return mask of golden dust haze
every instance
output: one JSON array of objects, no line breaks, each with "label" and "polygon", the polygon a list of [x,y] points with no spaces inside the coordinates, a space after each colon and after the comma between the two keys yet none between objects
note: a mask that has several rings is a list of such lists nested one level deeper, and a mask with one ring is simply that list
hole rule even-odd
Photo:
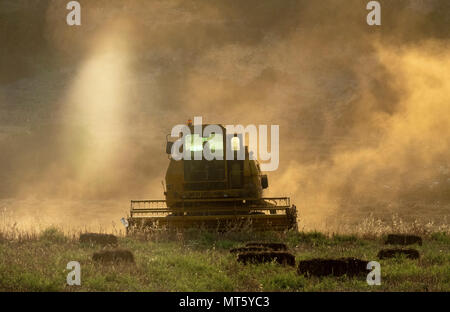
[{"label": "golden dust haze", "polygon": [[394,213],[407,217],[441,221],[450,214],[450,40],[449,2],[445,0],[380,1],[382,9],[382,26],[370,28],[366,23],[366,1],[255,1],[175,1],[82,1],[82,26],[70,27],[65,24],[66,6],[60,1],[7,1],[0,4],[0,124],[0,209],[20,224],[28,226],[52,223],[70,227],[109,226],[127,214],[129,200],[139,198],[163,198],[161,185],[168,162],[165,152],[165,137],[173,126],[195,116],[203,116],[203,122],[230,124],[276,124],[280,126],[280,165],[277,171],[269,173],[269,196],[290,196],[300,211],[300,226],[308,229],[339,228],[358,223],[370,214],[387,219]]},{"label": "golden dust haze", "polygon": [[[63,100],[65,107],[62,108],[61,115],[66,121],[67,128],[63,129],[64,137],[68,143],[66,147],[71,154],[81,158],[77,165],[77,176],[80,180],[81,186],[90,181],[95,180],[97,175],[102,175],[105,180],[113,179],[114,171],[109,168],[120,168],[120,162],[116,157],[122,153],[120,142],[124,140],[123,136],[127,126],[125,119],[128,104],[127,97],[128,90],[126,82],[130,75],[127,63],[128,53],[125,39],[119,35],[111,35],[109,28],[104,34],[101,30],[96,42],[95,47],[86,60],[81,66],[68,91],[67,97]],[[73,139],[83,141],[84,145],[74,148],[69,144]]]}]

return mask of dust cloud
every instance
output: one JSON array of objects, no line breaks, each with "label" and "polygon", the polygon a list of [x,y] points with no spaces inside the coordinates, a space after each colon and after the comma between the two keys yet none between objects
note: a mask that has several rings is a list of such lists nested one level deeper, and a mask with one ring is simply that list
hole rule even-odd
[{"label": "dust cloud", "polygon": [[394,213],[410,218],[442,220],[450,214],[450,107],[448,101],[450,86],[450,4],[447,0],[382,1],[382,27],[369,27],[366,23],[365,1],[223,1],[137,1],[82,1],[82,26],[70,27],[65,24],[65,3],[51,0],[39,1],[1,1],[0,10],[0,208],[19,223],[31,225],[52,223],[70,227],[97,226],[109,227],[127,213],[129,199],[163,197],[161,184],[168,161],[164,151],[165,137],[174,125],[200,115],[206,123],[280,125],[280,167],[269,175],[268,196],[290,196],[300,211],[301,227],[322,229],[357,223],[371,213],[386,219]]}]

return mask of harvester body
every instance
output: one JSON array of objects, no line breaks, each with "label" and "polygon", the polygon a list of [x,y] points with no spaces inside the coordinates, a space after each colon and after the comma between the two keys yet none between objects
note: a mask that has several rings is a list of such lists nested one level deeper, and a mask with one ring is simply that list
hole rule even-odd
[{"label": "harvester body", "polygon": [[[129,220],[129,228],[138,228],[142,227],[176,229],[199,228],[222,231],[247,228],[254,230],[271,231],[297,230],[297,214],[295,205],[291,205],[289,197],[281,197],[263,198],[263,190],[269,186],[267,176],[262,174],[258,161],[251,156],[241,134],[228,134],[223,126],[217,125],[221,130],[220,134],[214,133],[205,137],[191,134],[181,139],[185,141],[181,152],[185,157],[177,160],[169,155],[169,164],[165,178],[165,200],[132,200]],[[206,142],[211,150],[219,157],[210,160],[194,155],[204,150]],[[166,152],[171,155],[174,147],[172,142],[167,142]],[[194,130],[192,125],[188,125],[190,130]],[[228,153],[226,146],[232,147]],[[203,129],[209,125],[202,125]]]}]

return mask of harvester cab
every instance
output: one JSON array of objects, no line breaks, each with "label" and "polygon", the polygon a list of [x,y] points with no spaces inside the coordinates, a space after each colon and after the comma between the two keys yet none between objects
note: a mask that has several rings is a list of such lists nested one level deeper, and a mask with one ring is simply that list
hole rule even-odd
[{"label": "harvester cab", "polygon": [[174,142],[169,141],[167,136],[166,150],[169,160],[165,178],[165,200],[132,200],[128,228],[134,229],[142,227],[177,229],[198,228],[223,231],[247,228],[254,230],[271,231],[297,230],[297,214],[295,205],[291,205],[289,197],[263,197],[263,190],[269,186],[267,175],[262,173],[258,162],[244,145],[243,135],[236,133],[227,133],[226,128],[221,125],[208,125],[194,126],[189,121],[178,140]]}]

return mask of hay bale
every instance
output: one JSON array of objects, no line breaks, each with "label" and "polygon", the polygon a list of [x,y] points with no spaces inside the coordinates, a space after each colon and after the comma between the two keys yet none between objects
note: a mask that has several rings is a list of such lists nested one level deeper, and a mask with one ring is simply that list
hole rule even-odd
[{"label": "hay bale", "polygon": [[414,235],[394,234],[389,234],[385,242],[385,244],[389,244],[393,245],[397,244],[398,245],[408,245],[417,244],[421,246],[422,244],[422,239],[420,236]]},{"label": "hay bale", "polygon": [[97,252],[94,253],[92,258],[93,260],[94,261],[106,263],[110,263],[125,262],[134,263],[134,257],[132,252],[128,250],[122,249],[115,249],[113,250],[104,250]]},{"label": "hay bale", "polygon": [[246,247],[261,247],[270,249],[274,251],[285,251],[288,249],[285,243],[274,243],[256,242],[251,242],[246,244]]},{"label": "hay bale", "polygon": [[384,249],[379,251],[378,255],[377,255],[379,259],[384,259],[393,258],[401,255],[405,255],[407,259],[419,259],[420,255],[419,251],[418,251],[414,249],[401,249],[395,248],[393,249]]},{"label": "hay bale", "polygon": [[246,247],[234,248],[230,249],[230,253],[240,253],[251,252],[255,252],[270,251],[270,249],[268,248],[257,246],[253,247]]},{"label": "hay bale", "polygon": [[352,258],[329,259],[325,259],[315,258],[317,259],[304,260],[300,261],[297,269],[297,273],[301,275],[312,276],[329,276],[327,275],[338,276],[346,275],[349,276],[355,276],[361,274],[367,274],[368,272],[367,267],[368,261]]},{"label": "hay bale", "polygon": [[280,264],[285,265],[295,266],[295,256],[289,253],[280,251],[265,251],[261,252],[246,252],[238,254],[237,261],[244,264],[251,263],[265,263],[275,261]]},{"label": "hay bale", "polygon": [[92,244],[109,245],[117,245],[118,241],[117,237],[111,234],[88,233],[82,233],[84,234],[80,234],[79,242],[82,243]]}]

